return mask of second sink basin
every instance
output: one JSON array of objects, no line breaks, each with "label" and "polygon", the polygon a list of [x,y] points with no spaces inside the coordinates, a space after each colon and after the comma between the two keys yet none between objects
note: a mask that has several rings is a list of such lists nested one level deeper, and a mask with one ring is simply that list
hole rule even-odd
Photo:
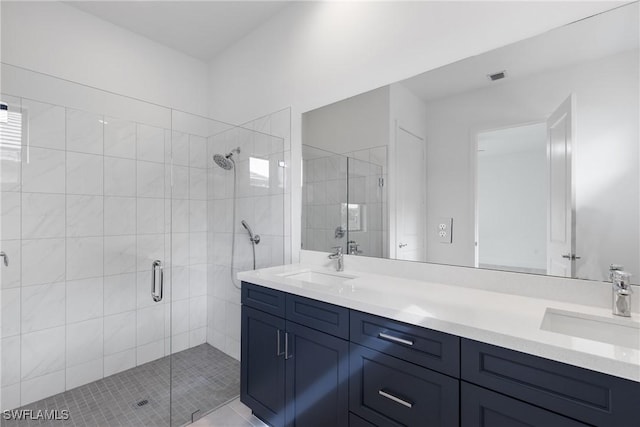
[{"label": "second sink basin", "polygon": [[541,325],[541,329],[562,334],[621,346],[640,350],[640,323],[631,319],[622,318],[618,320],[609,318],[550,308],[547,308]]},{"label": "second sink basin", "polygon": [[298,280],[309,283],[322,285],[329,286],[340,285],[346,281],[357,277],[348,275],[336,273],[336,274],[322,272],[312,271],[306,271],[304,272],[296,273],[284,276],[291,279]]}]

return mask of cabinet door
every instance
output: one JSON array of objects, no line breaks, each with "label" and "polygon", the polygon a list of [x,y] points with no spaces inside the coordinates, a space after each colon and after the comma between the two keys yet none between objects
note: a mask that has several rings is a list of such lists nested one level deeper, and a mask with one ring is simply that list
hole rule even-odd
[{"label": "cabinet door", "polygon": [[461,386],[461,427],[584,427],[588,427],[588,425],[508,397],[462,381]]},{"label": "cabinet door", "polygon": [[243,305],[242,310],[241,361],[241,401],[252,409],[255,415],[272,425],[277,427],[284,426],[285,390],[285,367],[284,350],[285,320],[280,318]]},{"label": "cabinet door", "polygon": [[349,415],[348,410],[349,376],[349,350],[348,341],[287,321],[286,388],[286,417],[288,426],[313,427],[347,427]]}]

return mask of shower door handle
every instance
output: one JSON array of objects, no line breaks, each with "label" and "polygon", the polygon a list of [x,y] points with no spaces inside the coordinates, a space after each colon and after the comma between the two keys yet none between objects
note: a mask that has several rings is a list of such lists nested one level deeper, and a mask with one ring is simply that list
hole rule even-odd
[{"label": "shower door handle", "polygon": [[163,297],[163,268],[161,260],[156,260],[152,262],[151,289],[151,295],[154,301],[157,302],[161,301]]}]

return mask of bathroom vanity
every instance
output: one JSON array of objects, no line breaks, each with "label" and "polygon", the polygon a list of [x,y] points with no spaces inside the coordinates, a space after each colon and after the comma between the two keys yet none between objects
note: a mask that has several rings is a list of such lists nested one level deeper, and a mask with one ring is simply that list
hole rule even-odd
[{"label": "bathroom vanity", "polygon": [[[519,426],[636,426],[640,420],[640,353],[633,335],[639,332],[636,313],[631,319],[615,319],[603,309],[550,300],[348,271],[344,273],[298,264],[242,273],[242,357],[241,400],[255,415],[274,426]],[[586,333],[598,334],[599,327],[606,333],[601,336],[577,336]],[[580,331],[580,323],[585,321],[592,332]]]}]

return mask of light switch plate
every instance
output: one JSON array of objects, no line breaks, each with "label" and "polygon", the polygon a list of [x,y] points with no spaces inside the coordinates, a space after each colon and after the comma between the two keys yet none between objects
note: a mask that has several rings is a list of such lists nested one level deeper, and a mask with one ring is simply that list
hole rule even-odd
[{"label": "light switch plate", "polygon": [[441,217],[438,222],[437,232],[438,240],[441,243],[452,244],[452,228],[453,218],[449,217]]}]

